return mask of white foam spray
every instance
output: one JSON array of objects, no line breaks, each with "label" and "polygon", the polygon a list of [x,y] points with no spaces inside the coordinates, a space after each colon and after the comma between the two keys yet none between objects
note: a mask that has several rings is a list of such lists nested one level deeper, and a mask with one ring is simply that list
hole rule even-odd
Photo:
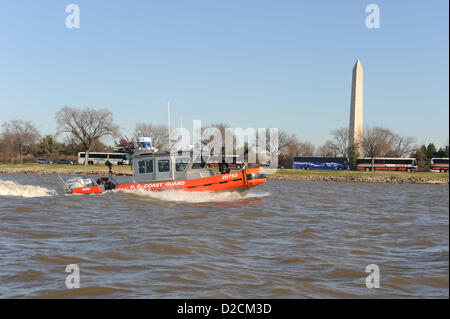
[{"label": "white foam spray", "polygon": [[239,195],[237,192],[211,192],[207,191],[203,192],[192,192],[180,190],[152,191],[141,189],[131,190],[119,189],[114,192],[121,192],[158,200],[177,202],[197,203],[220,202],[238,201],[255,198],[261,198],[269,196],[271,193],[249,193],[244,196]]},{"label": "white foam spray", "polygon": [[24,185],[17,183],[13,181],[5,180],[0,180],[0,196],[6,196],[25,197],[29,198],[36,197],[52,196],[57,193],[53,190],[38,186],[28,185]]}]

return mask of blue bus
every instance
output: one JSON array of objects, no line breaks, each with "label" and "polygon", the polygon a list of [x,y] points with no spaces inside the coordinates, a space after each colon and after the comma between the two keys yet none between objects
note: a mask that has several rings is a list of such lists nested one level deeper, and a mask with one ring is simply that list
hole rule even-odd
[{"label": "blue bus", "polygon": [[348,158],[342,157],[329,157],[307,156],[297,156],[299,157],[294,157],[293,162],[293,169],[313,169],[334,170],[349,170],[349,163]]}]

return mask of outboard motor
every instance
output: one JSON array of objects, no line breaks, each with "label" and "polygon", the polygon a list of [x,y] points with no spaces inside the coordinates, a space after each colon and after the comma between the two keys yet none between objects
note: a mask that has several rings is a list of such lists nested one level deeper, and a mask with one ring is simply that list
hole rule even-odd
[{"label": "outboard motor", "polygon": [[219,170],[221,174],[226,174],[230,172],[229,164],[227,163],[220,163],[219,166]]},{"label": "outboard motor", "polygon": [[112,176],[112,164],[110,161],[106,161],[105,165],[108,167],[109,171],[108,173],[109,177],[109,178],[104,177],[97,180],[97,184],[103,187],[104,190],[111,190],[115,188],[115,187],[119,184],[115,182]]},{"label": "outboard motor", "polygon": [[226,163],[225,148],[225,146],[222,146],[222,156],[221,160],[219,164],[219,170],[221,174],[226,174],[230,172],[230,168],[228,163]]}]

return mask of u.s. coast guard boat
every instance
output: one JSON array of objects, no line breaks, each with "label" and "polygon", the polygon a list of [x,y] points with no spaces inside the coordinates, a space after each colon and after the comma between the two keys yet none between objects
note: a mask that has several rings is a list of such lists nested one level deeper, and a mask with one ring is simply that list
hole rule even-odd
[{"label": "u.s. coast guard boat", "polygon": [[206,163],[201,155],[195,155],[192,151],[175,153],[165,152],[160,152],[151,146],[151,138],[143,137],[138,140],[138,146],[133,156],[133,182],[128,184],[120,184],[113,178],[110,163],[109,164],[109,177],[101,177],[96,179],[80,177],[63,181],[67,192],[75,194],[94,194],[117,189],[135,190],[140,189],[152,191],[173,190],[196,191],[210,191],[214,192],[227,191],[237,192],[243,196],[253,187],[266,182],[266,176],[262,168],[245,168],[239,171],[230,172],[225,162],[220,168],[220,174],[216,175],[212,170],[204,170]]}]

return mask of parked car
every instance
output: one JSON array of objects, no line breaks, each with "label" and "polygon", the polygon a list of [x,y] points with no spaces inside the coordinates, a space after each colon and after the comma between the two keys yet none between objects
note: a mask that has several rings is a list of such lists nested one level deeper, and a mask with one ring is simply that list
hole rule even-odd
[{"label": "parked car", "polygon": [[[280,169],[284,169],[284,166],[278,165],[277,168]],[[265,164],[265,167],[270,167],[270,165],[272,164],[269,163]]]},{"label": "parked car", "polygon": [[66,159],[61,159],[54,162],[57,164],[73,164],[73,161]]},{"label": "parked car", "polygon": [[46,158],[40,158],[36,160],[36,163],[43,164],[50,164],[54,163],[50,160]]}]

